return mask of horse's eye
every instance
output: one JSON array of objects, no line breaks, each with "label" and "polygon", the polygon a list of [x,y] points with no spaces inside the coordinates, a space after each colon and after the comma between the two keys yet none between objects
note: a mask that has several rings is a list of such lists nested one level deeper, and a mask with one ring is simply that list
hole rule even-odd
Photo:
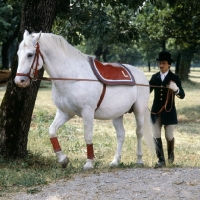
[{"label": "horse's eye", "polygon": [[32,53],[28,53],[27,57],[30,58],[34,55]]}]

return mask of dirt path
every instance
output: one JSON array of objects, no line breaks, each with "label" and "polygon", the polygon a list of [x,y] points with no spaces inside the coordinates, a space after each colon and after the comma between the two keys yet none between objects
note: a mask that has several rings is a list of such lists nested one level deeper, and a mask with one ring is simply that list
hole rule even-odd
[{"label": "dirt path", "polygon": [[19,193],[11,194],[6,197],[1,197],[0,200],[66,200],[112,200],[116,199],[125,200],[142,200],[140,199],[154,200],[200,200],[200,169],[196,168],[171,168],[155,169],[137,168],[135,169],[122,170],[115,172],[86,175],[88,176],[80,175],[76,176],[71,180],[61,180],[47,186],[44,186],[40,192],[36,194]]}]

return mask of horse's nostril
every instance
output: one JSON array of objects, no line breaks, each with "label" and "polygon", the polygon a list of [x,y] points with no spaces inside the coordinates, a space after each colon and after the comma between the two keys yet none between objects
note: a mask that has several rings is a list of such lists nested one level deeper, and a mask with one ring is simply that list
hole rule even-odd
[{"label": "horse's nostril", "polygon": [[21,80],[21,83],[25,82],[25,80]]}]

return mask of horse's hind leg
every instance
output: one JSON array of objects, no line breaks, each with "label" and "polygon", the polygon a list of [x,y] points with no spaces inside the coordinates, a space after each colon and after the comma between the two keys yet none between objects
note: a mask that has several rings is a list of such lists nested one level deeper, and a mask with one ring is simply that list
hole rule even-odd
[{"label": "horse's hind leg", "polygon": [[115,119],[113,119],[113,124],[115,128],[117,137],[117,147],[115,155],[113,160],[110,164],[111,167],[118,166],[120,162],[121,158],[122,147],[124,142],[125,134],[125,130],[123,124],[123,116],[120,117]]},{"label": "horse's hind leg", "polygon": [[139,111],[136,109],[134,109],[134,113],[136,120],[136,127],[137,143],[137,164],[142,165],[143,165],[143,164],[142,155],[143,157],[142,148],[142,142],[143,132],[144,118],[144,114],[141,114],[144,112]]},{"label": "horse's hind leg", "polygon": [[54,149],[54,151],[58,159],[58,162],[61,163],[62,167],[64,168],[66,167],[68,163],[68,159],[66,155],[65,155],[61,149],[59,142],[57,138],[57,134],[56,133],[59,127],[62,125],[71,118],[70,116],[63,112],[59,110],[57,110],[56,115],[53,122],[50,126],[49,130],[49,134],[50,140]]}]

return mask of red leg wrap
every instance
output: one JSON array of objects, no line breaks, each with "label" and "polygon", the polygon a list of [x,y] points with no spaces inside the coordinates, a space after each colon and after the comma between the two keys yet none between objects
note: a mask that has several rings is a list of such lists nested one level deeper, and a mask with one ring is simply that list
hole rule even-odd
[{"label": "red leg wrap", "polygon": [[87,159],[93,159],[94,157],[93,144],[87,144]]},{"label": "red leg wrap", "polygon": [[50,138],[50,140],[52,144],[54,151],[55,152],[61,151],[61,148],[58,141],[57,137],[54,137]]}]

